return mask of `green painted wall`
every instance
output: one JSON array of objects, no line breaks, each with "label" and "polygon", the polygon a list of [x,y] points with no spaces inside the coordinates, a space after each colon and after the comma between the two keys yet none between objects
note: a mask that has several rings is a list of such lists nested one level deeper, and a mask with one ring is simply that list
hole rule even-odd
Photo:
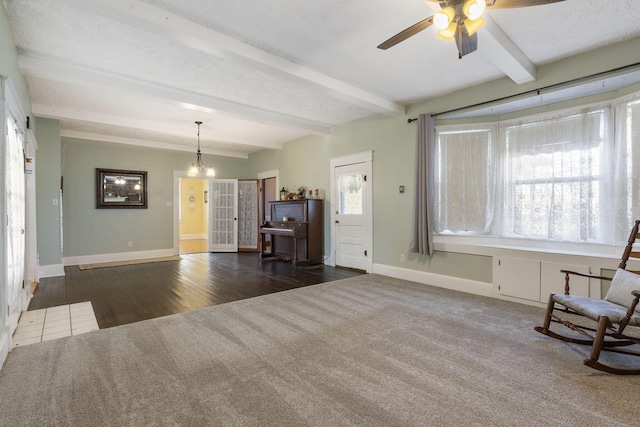
[{"label": "green painted wall", "polygon": [[[432,258],[408,253],[411,225],[415,140],[415,124],[408,124],[407,119],[421,113],[440,112],[511,95],[631,64],[640,62],[640,40],[632,40],[597,51],[539,67],[536,82],[519,86],[506,77],[462,90],[408,107],[406,116],[395,118],[376,116],[337,127],[330,136],[310,136],[284,144],[283,150],[264,150],[250,156],[248,160],[218,158],[204,159],[213,163],[219,178],[254,178],[258,172],[280,169],[280,183],[291,190],[297,187],[320,188],[326,196],[330,186],[329,163],[331,158],[366,151],[373,150],[374,238],[374,263],[492,283],[492,261],[490,257],[464,254],[436,252]],[[172,248],[173,208],[165,205],[173,200],[173,170],[182,169],[193,161],[193,154],[86,141],[62,140],[62,172],[65,184],[64,214],[65,218],[65,257]],[[95,210],[95,184],[94,171],[96,167],[148,170],[149,174],[149,210]],[[325,248],[329,248],[331,205],[325,203]],[[561,107],[585,103],[599,99],[594,98],[563,103]],[[526,115],[557,107],[543,107],[520,113]],[[404,195],[398,192],[398,185],[405,185]],[[132,249],[125,246],[129,240],[134,242]],[[405,254],[406,262],[400,262],[400,254]],[[437,82],[418,82],[415,84],[437,84]],[[49,233],[47,226],[38,232]],[[42,203],[51,203],[49,195]],[[505,117],[490,117],[491,120],[509,118]],[[49,176],[54,183],[59,176]]]},{"label": "green painted wall", "polygon": [[[412,218],[415,158],[415,125],[407,123],[407,117],[393,119],[382,117],[375,117],[341,126],[335,129],[331,136],[325,137],[311,136],[285,144],[282,151],[263,151],[250,156],[250,168],[254,173],[274,169],[280,169],[280,184],[290,189],[302,185],[308,188],[321,188],[326,196],[330,194],[330,158],[373,150],[373,191],[374,263],[417,269],[440,274],[488,282],[492,281],[492,258],[469,255],[437,252],[432,258],[409,255],[408,251]],[[332,207],[329,196],[325,199],[324,211],[325,215],[325,255],[329,255],[331,226],[330,215]],[[399,185],[405,185],[405,193],[399,193]],[[400,262],[400,254],[406,254],[406,262]]]},{"label": "green painted wall", "polygon": [[37,244],[40,265],[62,265],[62,255],[60,245],[60,207],[59,203],[61,182],[61,143],[59,122],[55,120],[39,118],[36,133],[36,139],[38,143],[38,149],[36,155],[36,198]]},{"label": "green painted wall", "polygon": [[[264,151],[250,155],[249,162],[252,173],[275,169],[280,169],[280,184],[289,187],[303,185],[327,189],[329,185],[329,162],[331,158],[373,149],[373,181],[374,263],[411,269],[490,283],[492,279],[492,257],[463,254],[436,252],[432,258],[408,253],[411,229],[414,184],[416,124],[408,124],[406,119],[422,113],[437,113],[488,101],[551,85],[640,62],[640,38],[612,46],[591,53],[579,55],[559,62],[538,67],[537,81],[519,86],[507,77],[462,90],[409,107],[405,116],[399,118],[373,117],[338,127],[328,137],[308,137],[287,143],[281,152]],[[538,113],[547,110],[585,104],[611,98],[611,94],[564,102],[553,107],[547,106],[508,115],[476,119],[477,121],[498,120]],[[329,247],[330,225],[327,219],[332,208],[327,200],[325,207],[325,252]],[[628,89],[616,92],[614,97],[639,88],[638,84]],[[405,194],[399,194],[398,185],[405,185]],[[400,262],[400,254],[405,254],[406,262]],[[416,82],[416,84],[437,84],[437,82]]]},{"label": "green painted wall", "polygon": [[[174,212],[174,170],[186,171],[195,158],[195,153],[181,152],[116,144],[67,139],[62,139],[62,173],[64,177],[64,257],[169,249],[173,248]],[[96,191],[95,168],[102,168],[147,171],[148,209],[96,209]],[[226,158],[203,155],[203,161],[214,166],[217,178],[245,178],[247,160]],[[133,241],[133,247],[128,246],[129,241]]]}]

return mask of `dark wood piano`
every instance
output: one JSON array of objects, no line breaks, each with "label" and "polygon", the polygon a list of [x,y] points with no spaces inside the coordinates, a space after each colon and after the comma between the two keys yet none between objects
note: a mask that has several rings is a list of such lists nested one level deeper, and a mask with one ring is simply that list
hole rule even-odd
[{"label": "dark wood piano", "polygon": [[[322,200],[308,199],[304,200],[291,200],[271,202],[271,220],[263,224],[259,230],[262,236],[261,253],[261,258],[275,257],[292,262],[294,266],[323,263],[323,205]],[[270,251],[266,251],[264,235],[271,235],[271,242]]]}]

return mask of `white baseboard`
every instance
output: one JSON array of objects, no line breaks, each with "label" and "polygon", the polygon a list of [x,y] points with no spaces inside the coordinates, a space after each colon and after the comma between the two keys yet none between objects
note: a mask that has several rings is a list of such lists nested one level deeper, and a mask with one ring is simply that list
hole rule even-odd
[{"label": "white baseboard", "polygon": [[57,265],[40,265],[38,268],[38,274],[39,278],[54,277],[61,276],[65,276],[64,267],[62,263]]},{"label": "white baseboard", "polygon": [[10,341],[8,333],[6,329],[8,329],[6,327],[5,330],[1,331],[0,334],[0,369],[1,369],[8,355],[9,351]]},{"label": "white baseboard", "polygon": [[407,280],[457,291],[489,297],[493,297],[493,284],[466,279],[453,277],[415,270],[401,268],[380,264],[373,264],[373,273],[400,279]]},{"label": "white baseboard", "polygon": [[86,264],[91,264],[109,262],[125,261],[134,260],[163,257],[176,255],[173,248],[169,249],[155,250],[149,251],[129,252],[105,254],[70,257],[63,257],[62,260],[64,266],[68,266]]},{"label": "white baseboard", "polygon": [[180,240],[204,240],[208,239],[208,238],[207,234],[181,234],[179,237]]}]

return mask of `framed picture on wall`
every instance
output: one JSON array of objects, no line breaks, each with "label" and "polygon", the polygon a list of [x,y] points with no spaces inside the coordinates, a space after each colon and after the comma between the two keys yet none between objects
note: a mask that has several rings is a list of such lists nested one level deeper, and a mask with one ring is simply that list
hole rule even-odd
[{"label": "framed picture on wall", "polygon": [[125,170],[96,168],[96,208],[100,209],[125,208],[141,208],[146,209],[148,204],[147,189],[147,171],[131,171]]}]

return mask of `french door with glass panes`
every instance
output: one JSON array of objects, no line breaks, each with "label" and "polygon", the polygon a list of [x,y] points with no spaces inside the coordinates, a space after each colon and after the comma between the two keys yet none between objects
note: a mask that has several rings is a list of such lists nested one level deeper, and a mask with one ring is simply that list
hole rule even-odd
[{"label": "french door with glass panes", "polygon": [[238,180],[234,179],[216,179],[209,181],[208,190],[209,218],[209,228],[208,232],[209,252],[238,252]]}]

